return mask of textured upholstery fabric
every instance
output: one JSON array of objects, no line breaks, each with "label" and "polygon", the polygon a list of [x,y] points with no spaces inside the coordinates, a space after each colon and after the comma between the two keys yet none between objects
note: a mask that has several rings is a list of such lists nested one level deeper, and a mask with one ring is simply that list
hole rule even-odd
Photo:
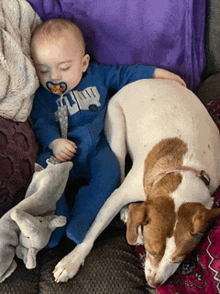
[{"label": "textured upholstery fabric", "polygon": [[29,121],[23,122],[14,122],[0,117],[0,184],[0,216],[1,216],[12,207],[23,199],[25,195],[26,190],[31,180],[34,169],[34,162],[36,161],[38,148],[35,140],[35,136],[31,128]]},{"label": "textured upholstery fabric", "polygon": [[205,105],[209,104],[211,101],[215,101],[219,99],[220,97],[220,73],[216,73],[218,74],[212,75],[203,82],[196,90],[196,94],[200,99],[203,103]]},{"label": "textured upholstery fabric", "polygon": [[206,78],[211,75],[215,74],[220,71],[220,16],[220,1],[218,0],[209,0],[205,2],[207,2],[206,23],[205,53],[206,57],[206,66],[205,71],[204,78]]}]

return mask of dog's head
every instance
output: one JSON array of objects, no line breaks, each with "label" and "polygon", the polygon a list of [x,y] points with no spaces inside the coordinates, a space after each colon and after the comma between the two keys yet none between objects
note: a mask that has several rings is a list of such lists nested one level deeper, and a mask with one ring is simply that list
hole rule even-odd
[{"label": "dog's head", "polygon": [[199,203],[186,203],[182,204],[176,214],[174,207],[174,203],[171,198],[169,200],[165,197],[158,197],[151,201],[146,201],[142,203],[136,203],[130,204],[127,223],[127,240],[130,245],[134,245],[141,239],[138,235],[139,229],[141,226],[141,231],[143,243],[146,250],[145,269],[145,275],[148,283],[151,287],[155,287],[164,283],[176,270],[187,254],[191,252],[196,246],[207,229],[210,223],[216,216],[220,215],[220,209],[206,209],[205,206]]}]

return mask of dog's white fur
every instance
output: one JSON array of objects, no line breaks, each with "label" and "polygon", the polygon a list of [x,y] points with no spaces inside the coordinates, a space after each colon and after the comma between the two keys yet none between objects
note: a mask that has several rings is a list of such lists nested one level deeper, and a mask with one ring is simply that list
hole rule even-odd
[{"label": "dog's white fur", "polygon": [[[100,211],[82,243],[60,261],[55,268],[54,277],[57,282],[63,282],[73,277],[77,272],[92,248],[95,240],[108,225],[117,213],[125,206],[133,202],[146,201],[146,188],[143,184],[145,158],[158,143],[169,138],[178,138],[187,145],[187,152],[183,156],[183,165],[206,171],[209,175],[211,180],[209,187],[206,187],[199,177],[188,171],[181,172],[181,182],[176,190],[168,196],[174,203],[176,214],[183,203],[188,202],[200,203],[209,210],[214,202],[210,195],[218,188],[220,177],[220,152],[219,131],[205,108],[194,94],[189,90],[173,81],[163,80],[142,80],[127,85],[114,96],[110,101],[107,114],[106,127],[107,138],[113,151],[119,160],[122,176],[122,185],[112,193]],[[174,263],[171,259],[176,249],[174,236],[168,236],[166,243],[166,248],[158,264],[152,263],[151,253],[147,253],[145,265],[145,273],[148,283],[154,287],[165,282],[175,271],[179,265],[181,260]],[[125,157],[128,151],[134,164],[124,180]],[[146,248],[150,237],[147,223],[143,227],[143,236],[139,236],[139,242],[146,243]],[[158,173],[156,168],[150,175],[153,179]],[[122,217],[126,220],[128,216],[125,210]],[[179,225],[176,220],[173,230]]]}]

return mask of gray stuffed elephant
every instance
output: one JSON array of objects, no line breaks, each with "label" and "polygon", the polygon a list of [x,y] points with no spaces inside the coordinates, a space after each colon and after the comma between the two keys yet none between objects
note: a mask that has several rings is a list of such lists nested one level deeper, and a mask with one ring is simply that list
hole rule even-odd
[{"label": "gray stuffed elephant", "polygon": [[[49,227],[53,229],[56,222],[56,218],[53,220],[49,218],[54,216],[56,207],[56,203],[60,198],[63,193],[69,176],[69,172],[73,166],[72,162],[66,162],[57,164],[53,164],[48,161],[48,166],[44,169],[36,163],[35,168],[35,172],[24,199],[0,218],[0,283],[10,276],[15,269],[17,265],[14,259],[16,249],[20,242],[19,238],[20,234],[20,229],[18,223],[20,223],[19,218],[19,211],[28,213],[30,216],[37,217],[42,216],[46,222],[45,215],[50,216],[47,220],[49,223]],[[36,253],[32,248],[27,256],[28,266],[34,266],[34,261]],[[50,234],[49,232],[45,233],[41,232],[41,236]],[[32,221],[37,222],[37,218],[32,219]],[[31,244],[35,246],[36,239]],[[30,258],[32,251],[34,258]],[[24,235],[24,225],[22,230]],[[39,229],[43,229],[41,225]],[[17,209],[17,212],[12,212]],[[27,247],[30,248],[29,244]],[[60,224],[62,224],[62,220]]]},{"label": "gray stuffed elephant", "polygon": [[50,237],[52,233],[57,227],[63,227],[66,223],[66,217],[62,216],[51,215],[41,216],[33,216],[26,212],[18,209],[14,209],[11,214],[11,218],[15,221],[20,229],[19,242],[20,242],[16,248],[16,254],[18,258],[23,259],[24,263],[28,269],[32,269],[36,267],[36,256],[39,251],[46,246],[49,241]]}]

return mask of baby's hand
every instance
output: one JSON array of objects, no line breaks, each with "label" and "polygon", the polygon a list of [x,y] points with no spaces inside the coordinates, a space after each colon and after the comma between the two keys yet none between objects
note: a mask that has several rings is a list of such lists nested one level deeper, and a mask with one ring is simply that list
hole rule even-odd
[{"label": "baby's hand", "polygon": [[173,80],[177,82],[183,86],[186,87],[186,84],[184,80],[179,76],[173,73],[163,69],[157,68],[156,68],[154,72],[154,78],[162,79],[166,79]]},{"label": "baby's hand", "polygon": [[57,139],[51,142],[51,143],[49,146],[49,147],[53,152],[54,155],[59,161],[64,162],[70,160],[75,156],[77,149],[77,147],[75,143],[67,139],[60,138],[62,139]]}]

